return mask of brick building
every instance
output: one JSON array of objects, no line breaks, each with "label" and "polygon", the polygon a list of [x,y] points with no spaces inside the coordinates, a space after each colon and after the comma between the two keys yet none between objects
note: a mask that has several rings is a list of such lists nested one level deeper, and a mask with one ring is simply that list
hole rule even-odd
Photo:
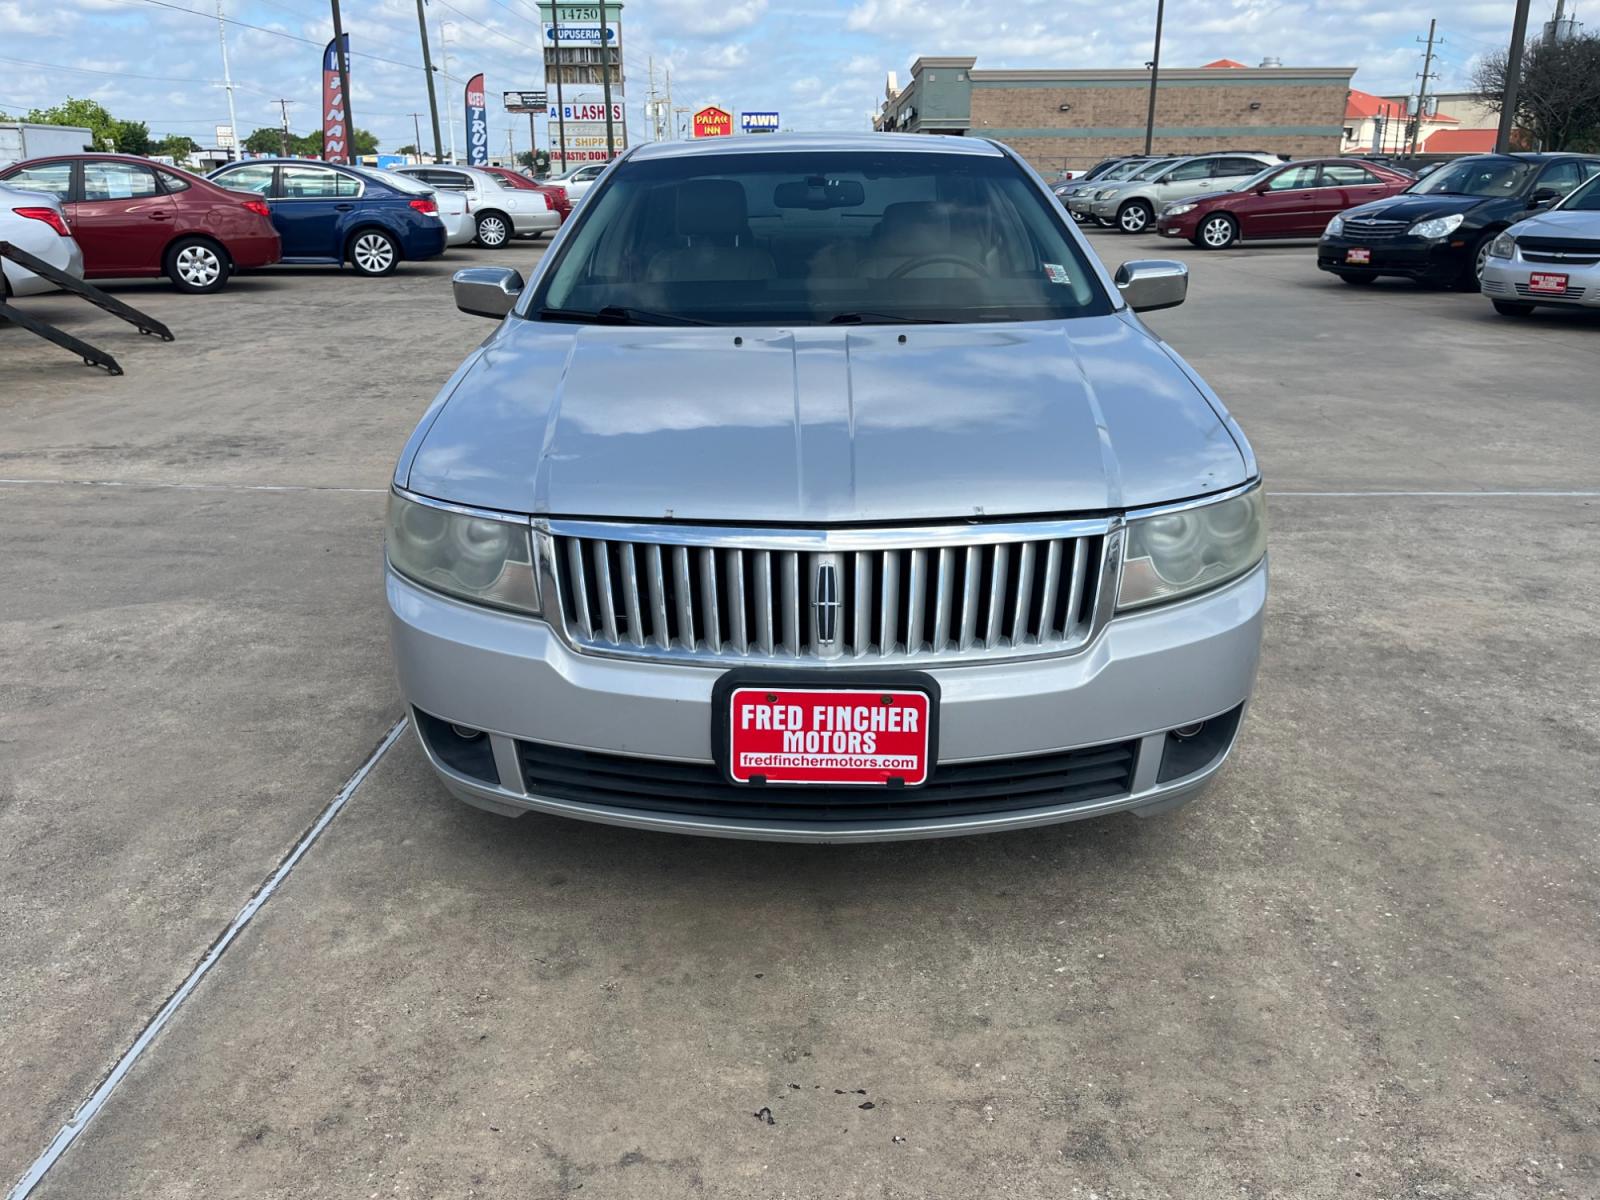
[{"label": "brick building", "polygon": [[[1010,145],[1042,171],[1086,166],[1108,155],[1143,151],[1149,76],[1145,69],[1067,69],[975,70],[973,57],[921,57],[912,65],[910,81],[901,87],[891,73],[882,110],[873,120],[877,130],[993,137]],[[1158,87],[1153,148],[1158,153],[1196,153],[1229,148],[1262,150],[1296,156],[1338,154],[1353,68],[1246,67],[1229,59],[1198,68],[1162,68]]]}]

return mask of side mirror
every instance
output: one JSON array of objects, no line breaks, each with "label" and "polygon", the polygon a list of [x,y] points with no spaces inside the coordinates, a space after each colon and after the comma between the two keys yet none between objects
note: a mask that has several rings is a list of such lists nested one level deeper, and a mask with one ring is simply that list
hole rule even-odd
[{"label": "side mirror", "polygon": [[517,271],[502,267],[474,267],[460,270],[453,275],[452,286],[456,307],[464,313],[496,319],[502,318],[511,311],[524,286],[524,281]]},{"label": "side mirror", "polygon": [[1172,260],[1132,260],[1121,265],[1114,274],[1114,281],[1129,308],[1137,312],[1150,311],[1173,307],[1183,304],[1186,298],[1189,271],[1184,263]]},{"label": "side mirror", "polygon": [[1532,207],[1536,208],[1548,206],[1562,199],[1562,194],[1559,190],[1551,188],[1539,188],[1532,196]]}]

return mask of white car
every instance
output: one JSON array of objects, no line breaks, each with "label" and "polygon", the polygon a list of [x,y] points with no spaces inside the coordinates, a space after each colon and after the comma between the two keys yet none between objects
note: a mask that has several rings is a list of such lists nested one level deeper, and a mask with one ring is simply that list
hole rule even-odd
[{"label": "white car", "polygon": [[558,229],[561,216],[551,208],[546,197],[540,192],[507,186],[490,173],[463,166],[406,164],[392,168],[394,173],[422,182],[439,193],[454,192],[465,197],[477,244],[491,249],[502,246],[515,236],[535,236]]},{"label": "white car", "polygon": [[593,163],[568,170],[560,175],[550,178],[547,182],[564,187],[574,203],[580,200],[610,163]]},{"label": "white car", "polygon": [[476,226],[469,213],[467,199],[464,193],[447,189],[435,190],[420,180],[386,169],[360,167],[360,171],[377,177],[383,182],[400,190],[432,198],[437,206],[437,214],[447,230],[446,246],[451,247],[472,243],[477,235]]},{"label": "white car", "polygon": [[[79,279],[83,278],[83,259],[80,247],[72,235],[59,199],[54,194],[0,185],[0,239]],[[8,258],[0,258],[0,273],[4,286],[0,290],[5,297],[32,295],[56,290],[58,286]]]}]

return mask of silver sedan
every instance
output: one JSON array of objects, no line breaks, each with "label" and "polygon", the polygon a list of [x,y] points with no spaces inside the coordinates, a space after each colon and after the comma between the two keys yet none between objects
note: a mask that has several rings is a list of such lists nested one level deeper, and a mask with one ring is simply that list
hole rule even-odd
[{"label": "silver sedan", "polygon": [[507,186],[492,174],[467,167],[448,165],[406,164],[391,169],[396,173],[421,181],[438,192],[453,191],[465,197],[477,244],[492,249],[506,244],[511,238],[552,232],[560,226],[560,215],[550,208],[548,200],[541,192]]},{"label": "silver sedan", "polygon": [[[83,277],[83,261],[81,249],[71,233],[60,201],[52,194],[0,184],[0,241],[6,241],[76,278]],[[56,290],[57,285],[7,258],[0,258],[0,273],[3,277],[5,295],[27,296]]]},{"label": "silver sedan", "polygon": [[1510,226],[1490,243],[1480,278],[1480,292],[1491,299],[1496,310],[1506,316],[1527,316],[1538,306],[1600,308],[1600,175],[1573,191],[1552,209]]}]

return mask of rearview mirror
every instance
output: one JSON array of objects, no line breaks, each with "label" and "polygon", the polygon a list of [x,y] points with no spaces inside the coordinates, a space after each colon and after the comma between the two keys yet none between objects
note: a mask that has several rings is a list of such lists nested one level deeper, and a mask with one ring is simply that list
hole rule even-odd
[{"label": "rearview mirror", "polygon": [[1137,312],[1150,311],[1174,307],[1185,302],[1187,290],[1188,270],[1185,264],[1172,260],[1132,260],[1120,265],[1114,276],[1114,281],[1128,307]]},{"label": "rearview mirror", "polygon": [[812,176],[802,180],[786,181],[777,185],[774,191],[773,203],[776,208],[821,210],[861,206],[865,199],[864,186],[859,180],[829,179],[819,176]]},{"label": "rearview mirror", "polygon": [[452,288],[456,307],[464,313],[498,319],[510,312],[525,284],[517,270],[501,267],[475,267],[463,269],[455,273],[452,280]]}]

